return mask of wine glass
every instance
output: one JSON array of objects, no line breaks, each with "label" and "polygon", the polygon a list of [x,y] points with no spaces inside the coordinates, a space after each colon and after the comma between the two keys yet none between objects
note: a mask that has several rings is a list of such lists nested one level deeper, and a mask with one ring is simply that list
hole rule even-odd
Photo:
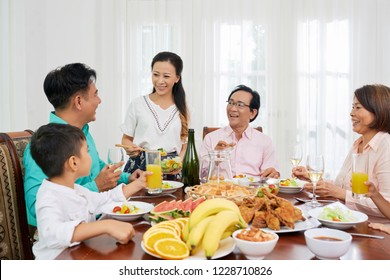
[{"label": "wine glass", "polygon": [[302,152],[301,145],[297,144],[293,146],[292,145],[290,152],[290,161],[293,167],[293,168],[298,166],[302,159]]},{"label": "wine glass", "polygon": [[306,205],[312,208],[314,208],[322,205],[317,201],[315,193],[315,191],[317,183],[321,178],[323,174],[324,170],[324,160],[322,155],[308,155],[307,157],[306,166],[309,177],[313,185],[313,189],[312,194],[313,194],[312,199],[311,201],[306,203]]},{"label": "wine glass", "polygon": [[[124,152],[122,148],[118,147],[113,147],[108,149],[108,156],[107,161],[108,159],[108,164],[111,166],[120,162],[124,160]],[[121,171],[121,168],[117,168],[114,172]]]}]

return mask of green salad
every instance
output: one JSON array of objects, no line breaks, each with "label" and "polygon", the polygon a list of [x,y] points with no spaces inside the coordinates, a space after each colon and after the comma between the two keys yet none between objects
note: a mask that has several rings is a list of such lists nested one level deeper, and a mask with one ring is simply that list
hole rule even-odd
[{"label": "green salad", "polygon": [[326,220],[338,222],[352,222],[357,220],[357,219],[350,210],[345,210],[338,206],[334,206],[336,207],[325,207],[321,213],[319,213],[318,218],[320,218]]}]

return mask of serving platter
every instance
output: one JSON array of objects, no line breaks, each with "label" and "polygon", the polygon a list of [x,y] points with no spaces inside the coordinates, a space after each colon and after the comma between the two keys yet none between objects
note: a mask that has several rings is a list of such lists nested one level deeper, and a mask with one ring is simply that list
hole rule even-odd
[{"label": "serving platter", "polygon": [[[223,257],[231,253],[235,248],[235,242],[231,236],[220,241],[220,244],[218,249],[212,258],[213,259],[218,259]],[[195,255],[192,255],[184,259],[187,260],[206,260],[203,250],[199,250]],[[160,256],[149,251],[145,247],[143,241],[141,243],[141,247],[144,252],[154,257],[161,259],[161,257]]]}]

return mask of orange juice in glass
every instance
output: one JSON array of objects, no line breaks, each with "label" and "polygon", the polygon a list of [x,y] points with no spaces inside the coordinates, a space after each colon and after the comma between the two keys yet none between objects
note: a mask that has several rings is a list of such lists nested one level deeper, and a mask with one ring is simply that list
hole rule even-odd
[{"label": "orange juice in glass", "polygon": [[154,174],[147,176],[147,183],[148,193],[151,194],[161,193],[162,191],[162,178],[161,159],[160,152],[158,151],[147,151],[145,152],[146,160],[146,171],[150,171]]},{"label": "orange juice in glass", "polygon": [[368,190],[368,186],[365,185],[364,182],[368,181],[368,156],[369,155],[360,153],[358,154],[353,154],[352,157],[352,189],[353,197],[358,199],[362,199],[367,197]]}]

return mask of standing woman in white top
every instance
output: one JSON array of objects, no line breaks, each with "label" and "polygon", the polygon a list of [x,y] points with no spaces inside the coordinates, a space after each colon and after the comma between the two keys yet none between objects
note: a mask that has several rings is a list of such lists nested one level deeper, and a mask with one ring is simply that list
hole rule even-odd
[{"label": "standing woman in white top", "polygon": [[173,157],[178,155],[183,158],[187,145],[186,142],[188,131],[189,115],[181,75],[183,67],[183,61],[177,54],[170,52],[160,52],[153,58],[151,66],[152,70],[152,79],[153,89],[152,93],[134,99],[130,104],[127,111],[124,122],[121,127],[123,133],[122,144],[132,148],[125,149],[130,157],[124,169],[127,172],[132,172],[139,168],[145,171],[145,155],[143,149],[151,150],[164,149],[169,157]]}]

